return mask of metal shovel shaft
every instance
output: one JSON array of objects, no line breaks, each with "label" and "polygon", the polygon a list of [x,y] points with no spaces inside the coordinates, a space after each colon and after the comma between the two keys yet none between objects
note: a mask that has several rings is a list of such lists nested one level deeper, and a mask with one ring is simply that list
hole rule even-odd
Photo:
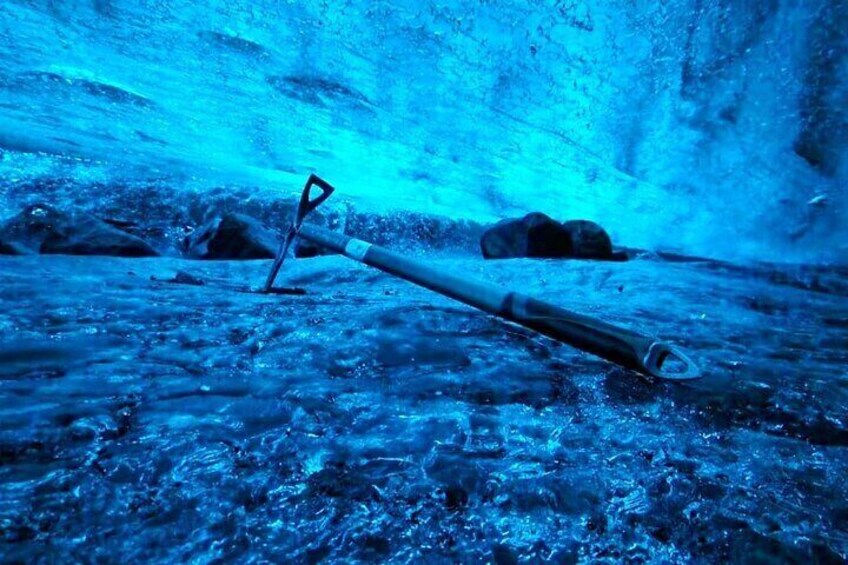
[{"label": "metal shovel shaft", "polygon": [[[441,272],[423,263],[404,257],[385,248],[310,224],[302,224],[298,235],[321,246],[479,309],[523,326],[628,368],[662,379],[683,380],[698,378],[700,374],[694,363],[679,350],[668,344],[598,320],[572,312],[516,292],[506,291],[494,285]],[[663,366],[670,358],[678,361],[674,370],[664,370]]]}]

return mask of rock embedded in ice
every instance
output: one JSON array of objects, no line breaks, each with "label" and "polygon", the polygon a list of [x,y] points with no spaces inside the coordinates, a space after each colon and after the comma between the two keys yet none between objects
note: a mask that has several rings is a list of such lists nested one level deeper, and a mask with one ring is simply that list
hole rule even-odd
[{"label": "rock embedded in ice", "polygon": [[130,257],[140,257],[159,256],[158,252],[142,239],[121,230],[89,214],[77,212],[67,213],[44,204],[36,204],[30,206],[6,223],[0,230],[0,239],[3,243],[3,247],[18,252],[4,254],[25,254],[30,250],[46,254],[87,255],[100,255]]},{"label": "rock embedded in ice", "polygon": [[171,281],[179,284],[185,284],[195,286],[201,286],[205,285],[205,281],[191,274],[184,271],[178,271]]},{"label": "rock embedded in ice", "polygon": [[598,224],[585,220],[577,220],[560,223],[541,213],[531,213],[523,218],[503,220],[485,231],[481,238],[481,248],[484,258],[491,259],[525,257],[607,259],[613,258],[611,241],[605,230]]},{"label": "rock embedded in ice", "polygon": [[7,241],[0,237],[0,255],[27,255],[34,254],[34,251],[14,241]]},{"label": "rock embedded in ice", "polygon": [[595,222],[584,220],[573,220],[562,223],[563,228],[571,235],[572,251],[575,257],[584,258],[598,258],[607,259],[613,256],[611,240],[605,229]]},{"label": "rock embedded in ice", "polygon": [[307,241],[300,238],[296,240],[294,247],[294,254],[296,258],[311,258],[319,256],[336,254],[335,252]]},{"label": "rock embedded in ice", "polygon": [[207,223],[196,230],[186,238],[184,244],[187,255],[194,258],[203,259],[265,259],[275,257],[278,246],[278,241],[276,235],[252,217],[241,214],[226,214]]}]

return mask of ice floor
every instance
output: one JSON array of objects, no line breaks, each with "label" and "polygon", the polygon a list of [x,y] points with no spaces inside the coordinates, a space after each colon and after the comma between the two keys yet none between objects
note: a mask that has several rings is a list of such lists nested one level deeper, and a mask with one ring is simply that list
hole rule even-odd
[{"label": "ice floor", "polygon": [[[324,558],[450,562],[680,562],[749,561],[839,562],[848,555],[848,419],[848,275],[793,267],[733,269],[706,262],[676,263],[645,259],[622,264],[533,261],[484,262],[473,258],[432,258],[432,264],[528,291],[566,307],[673,341],[693,355],[707,376],[687,385],[656,383],[342,258],[328,257],[291,262],[281,283],[306,288],[305,296],[266,296],[237,292],[238,284],[261,284],[269,263],[204,263],[170,259],[41,257],[0,258],[0,561],[89,561],[281,561],[317,562]],[[166,283],[180,270],[206,281],[203,287]]]}]

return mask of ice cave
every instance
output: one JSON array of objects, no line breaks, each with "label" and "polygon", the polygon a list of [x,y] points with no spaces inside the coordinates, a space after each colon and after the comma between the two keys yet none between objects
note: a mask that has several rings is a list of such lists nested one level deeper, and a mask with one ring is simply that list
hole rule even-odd
[{"label": "ice cave", "polygon": [[738,563],[844,563],[848,558],[848,0],[0,0],[0,562],[7,563]]}]

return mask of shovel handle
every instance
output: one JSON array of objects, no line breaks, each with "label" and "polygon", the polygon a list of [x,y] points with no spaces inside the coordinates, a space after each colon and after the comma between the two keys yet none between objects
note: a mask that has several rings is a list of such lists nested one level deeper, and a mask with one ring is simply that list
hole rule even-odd
[{"label": "shovel handle", "polygon": [[[343,254],[350,258],[510,321],[623,366],[660,379],[681,381],[698,378],[700,373],[694,363],[673,346],[640,334],[557,306],[519,293],[506,291],[495,285],[471,279],[465,276],[438,271],[430,265],[404,257],[385,248],[306,223],[299,232],[300,236],[318,245]],[[665,363],[675,358],[678,363]]]},{"label": "shovel handle", "polygon": [[[623,366],[660,379],[683,381],[697,378],[701,376],[695,364],[680,350],[671,345],[584,315],[578,314],[516,292],[508,292],[494,285],[472,280],[464,276],[440,272],[425,263],[415,261],[381,247],[309,224],[303,225],[304,218],[334,193],[332,185],[312,173],[304,187],[295,217],[287,232],[265,284],[264,291],[270,293],[275,278],[295,237],[300,236],[318,245],[343,254],[355,260],[528,328]],[[316,185],[322,193],[313,198],[311,194]]]}]

